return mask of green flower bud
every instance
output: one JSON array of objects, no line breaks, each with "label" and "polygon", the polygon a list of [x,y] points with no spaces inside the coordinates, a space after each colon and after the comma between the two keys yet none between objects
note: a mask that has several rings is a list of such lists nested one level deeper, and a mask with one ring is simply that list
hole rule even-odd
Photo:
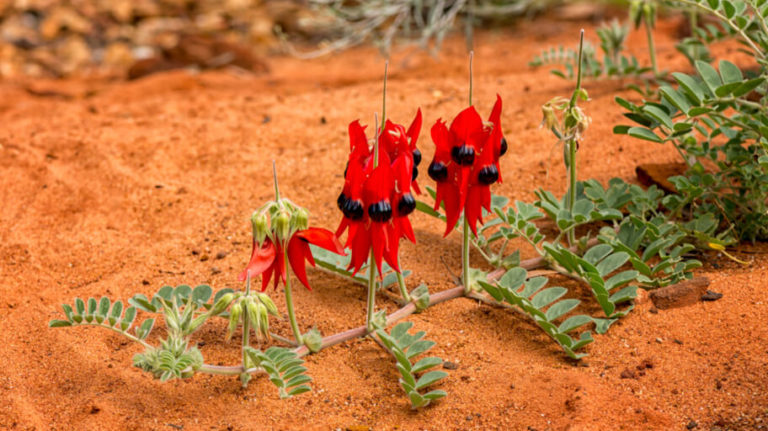
[{"label": "green flower bud", "polygon": [[308,221],[309,215],[306,209],[302,208],[298,208],[297,210],[293,212],[292,219],[292,227],[296,230],[304,230],[308,228]]},{"label": "green flower bud", "polygon": [[260,324],[260,329],[261,335],[265,338],[269,338],[269,327],[268,312],[266,307],[261,303],[257,303],[257,311],[258,317]]},{"label": "green flower bud", "polygon": [[228,339],[233,334],[236,329],[238,324],[239,324],[243,309],[242,301],[239,301],[233,305],[230,310],[229,326],[228,331]]},{"label": "green flower bud", "polygon": [[260,304],[253,300],[253,298],[248,298],[246,305],[248,318],[250,325],[259,337],[261,330],[260,328],[261,324],[258,307]]},{"label": "green flower bud", "polygon": [[276,316],[280,316],[278,310],[276,306],[270,297],[266,294],[262,293],[258,293],[257,295],[260,301],[266,308],[269,314]]},{"label": "green flower bud", "polygon": [[212,307],[209,312],[210,316],[215,316],[219,314],[225,310],[230,304],[233,300],[235,296],[232,292],[224,294],[220,297]]},{"label": "green flower bud", "polygon": [[207,314],[202,314],[197,317],[193,320],[192,321],[188,327],[186,333],[189,333],[188,334],[193,332],[197,329],[207,320],[208,316]]},{"label": "green flower bud", "polygon": [[274,231],[279,241],[283,241],[288,240],[291,234],[291,219],[290,214],[286,211],[281,211],[273,220],[272,225]]},{"label": "green flower bud", "polygon": [[267,236],[269,232],[269,221],[267,215],[263,212],[257,212],[252,215],[251,220],[254,240],[260,245],[261,245]]}]

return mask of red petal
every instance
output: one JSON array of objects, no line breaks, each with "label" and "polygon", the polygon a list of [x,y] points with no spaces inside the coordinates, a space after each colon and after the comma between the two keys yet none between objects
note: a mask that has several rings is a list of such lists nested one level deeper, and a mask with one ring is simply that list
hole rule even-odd
[{"label": "red petal", "polygon": [[353,269],[353,275],[355,275],[365,263],[370,255],[370,246],[371,248],[369,232],[361,226],[357,230],[357,234],[351,237],[351,260],[348,269]]},{"label": "red petal", "polygon": [[420,108],[417,111],[416,115],[408,129],[406,134],[409,139],[410,147],[412,151],[416,148],[416,143],[418,139],[422,125],[422,114]]},{"label": "red petal", "polygon": [[294,236],[325,249],[340,254],[344,255],[344,249],[335,234],[329,230],[322,228],[311,227],[297,232]]},{"label": "red petal", "polygon": [[489,189],[489,186],[474,186],[469,188],[465,209],[464,213],[471,230],[475,236],[477,236],[476,225],[478,222],[482,223],[482,211],[484,191],[483,189]]},{"label": "red petal", "polygon": [[371,243],[374,258],[380,278],[382,275],[382,262],[385,250],[387,247],[387,240],[386,223],[372,223],[370,231],[371,233]]},{"label": "red petal", "polygon": [[[459,113],[450,126],[450,132],[461,142],[465,142],[469,145],[473,145],[474,142],[471,139],[472,135],[483,130],[483,120],[472,105]],[[458,143],[454,143],[455,146]]]},{"label": "red petal", "polygon": [[238,278],[241,282],[246,280],[249,273],[251,279],[252,279],[268,270],[275,261],[276,250],[271,240],[267,238],[260,248],[254,239],[253,243],[252,254],[248,264]]},{"label": "red petal", "polygon": [[447,164],[451,161],[452,138],[445,124],[441,120],[437,120],[431,129],[431,136],[436,147],[433,161],[441,162]]},{"label": "red petal", "polygon": [[[399,248],[399,238],[397,230],[395,228],[393,223],[387,223],[385,230],[386,246],[383,257],[392,268],[399,272],[398,252]],[[382,276],[380,267],[379,269],[380,278]]]},{"label": "red petal", "polygon": [[390,198],[390,194],[393,187],[393,179],[391,173],[391,168],[388,161],[384,161],[380,159],[378,167],[374,169],[370,176],[365,182],[363,189],[363,198],[366,209],[371,204]]},{"label": "red petal", "polygon": [[398,237],[402,237],[407,239],[413,243],[416,243],[415,235],[411,224],[408,217],[397,217],[395,221],[397,223],[397,227]]},{"label": "red petal", "polygon": [[292,237],[288,244],[288,256],[289,262],[294,273],[301,283],[309,290],[311,290],[307,279],[305,263],[305,259],[308,254],[311,259],[311,253],[308,242],[301,237],[297,234]]}]

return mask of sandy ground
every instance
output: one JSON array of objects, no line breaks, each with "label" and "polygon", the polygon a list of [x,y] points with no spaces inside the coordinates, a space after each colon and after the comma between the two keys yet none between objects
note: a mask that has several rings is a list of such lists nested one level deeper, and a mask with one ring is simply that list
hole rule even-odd
[{"label": "sandy ground", "polygon": [[[419,413],[412,412],[397,383],[393,360],[371,341],[356,340],[307,357],[313,392],[282,402],[268,379],[259,376],[244,390],[234,378],[203,375],[163,384],[129,364],[141,347],[98,328],[48,329],[47,325],[73,297],[104,296],[124,300],[139,292],[150,295],[163,285],[211,283],[215,288],[241,288],[236,277],[250,255],[249,213],[272,195],[271,160],[277,160],[283,194],[311,210],[311,224],[334,229],[341,218],[334,202],[340,190],[347,148],[346,125],[357,118],[369,124],[380,107],[380,76],[384,63],[373,49],[363,48],[308,63],[286,58],[271,59],[269,76],[254,76],[233,71],[193,73],[174,71],[131,82],[69,80],[0,82],[0,198],[0,428],[49,430],[91,429],[166,430],[330,429],[367,425],[375,429],[631,430],[722,429],[758,429],[768,415],[768,329],[764,317],[768,308],[761,293],[768,271],[765,245],[745,245],[736,253],[755,262],[747,268],[710,254],[699,273],[712,279],[711,289],[725,294],[720,301],[654,313],[648,300],[585,350],[590,355],[580,363],[571,362],[532,324],[511,313],[460,298],[409,318],[438,343],[434,353],[459,365],[441,385],[450,395]],[[551,136],[538,128],[541,104],[555,96],[569,96],[573,84],[526,65],[534,53],[552,44],[577,42],[577,24],[540,21],[501,31],[479,33],[476,42],[474,99],[481,114],[488,112],[498,92],[504,100],[502,122],[511,150],[501,163],[505,182],[493,190],[514,199],[531,200],[536,187],[565,192],[565,172]],[[414,49],[396,52],[390,66],[388,113],[397,122],[408,123],[419,106],[425,114],[425,131],[439,118],[449,119],[466,105],[466,58],[461,39],[450,40],[438,61]],[[592,101],[583,106],[595,120],[581,148],[581,177],[606,181],[615,175],[632,181],[637,163],[674,161],[673,149],[612,134],[611,128],[621,120],[621,110],[613,101],[621,82],[587,83]],[[360,286],[311,270],[312,292],[300,289],[295,294],[301,327],[316,326],[328,335],[363,323],[366,293]],[[415,273],[407,281],[411,288],[424,281],[434,292],[453,286],[442,260],[455,272],[460,271],[459,234],[441,240],[442,226],[421,213],[412,217],[419,243],[402,245],[402,264]],[[225,340],[223,321],[198,333],[207,363],[233,364],[238,360],[238,342]],[[686,67],[672,45],[673,21],[661,24],[658,43],[661,67]],[[653,365],[641,376],[620,378],[646,360]],[[435,147],[424,132],[419,145],[428,161]],[[641,33],[631,38],[632,51],[644,59]],[[286,321],[272,323],[278,332],[289,333]],[[397,307],[382,297],[378,303],[391,311]],[[587,26],[587,37],[596,41],[593,25]],[[285,305],[281,294],[272,294],[280,308]],[[483,267],[481,257],[473,255],[473,265]]]}]

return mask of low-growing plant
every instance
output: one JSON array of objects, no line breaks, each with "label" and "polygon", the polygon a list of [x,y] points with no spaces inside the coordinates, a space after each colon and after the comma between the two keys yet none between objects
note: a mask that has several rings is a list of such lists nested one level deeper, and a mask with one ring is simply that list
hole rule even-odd
[{"label": "low-growing plant", "polygon": [[738,37],[753,61],[745,70],[724,59],[715,67],[701,60],[695,61],[696,74],[672,73],[676,85],[661,85],[658,99],[636,103],[617,97],[617,102],[628,111],[625,116],[637,124],[633,126],[620,125],[614,128],[614,132],[656,143],[669,143],[675,147],[688,169],[685,175],[669,178],[677,192],[664,198],[663,204],[676,218],[694,220],[716,215],[718,225],[714,231],[696,233],[719,237],[719,244],[729,244],[738,239],[758,240],[768,238],[768,204],[766,200],[768,193],[768,109],[765,102],[768,76],[766,58],[768,43],[768,2],[714,0],[680,2],[708,13],[721,21],[720,26]]},{"label": "low-growing plant", "polygon": [[[259,207],[251,216],[252,254],[240,277],[244,290],[223,289],[215,293],[210,286],[164,286],[150,298],[139,293],[129,300],[129,308],[107,298],[75,299],[74,306],[63,305],[65,319],[50,321],[50,327],[97,326],[116,332],[143,346],[145,351],[134,356],[134,365],[161,380],[192,377],[196,372],[237,376],[245,387],[254,375],[265,374],[283,399],[312,390],[302,357],[358,337],[373,340],[395,358],[401,387],[415,410],[447,396],[443,389],[432,389],[449,375],[438,368],[444,362],[436,356],[420,357],[436,344],[426,339],[423,331],[408,333],[413,324],[396,322],[453,298],[468,298],[520,313],[551,337],[571,359],[579,359],[586,354],[582,349],[593,341],[591,330],[601,333],[632,310],[637,288],[655,288],[689,278],[698,262],[685,255],[694,247],[685,241],[695,233],[712,232],[702,216],[695,225],[677,223],[658,207],[663,198],[656,188],[644,190],[614,178],[605,189],[597,180],[578,181],[578,150],[591,120],[578,104],[589,100],[578,67],[576,88],[568,99],[557,98],[543,105],[544,126],[553,133],[562,147],[568,175],[567,190],[561,199],[552,192],[538,189],[534,203],[516,202],[491,194],[491,186],[502,180],[499,159],[510,150],[501,125],[502,102],[499,95],[486,122],[472,105],[472,57],[470,53],[469,105],[449,125],[438,119],[430,131],[436,149],[427,171],[436,188],[425,188],[434,200],[432,206],[414,199],[422,191],[416,180],[422,155],[417,146],[421,125],[420,109],[408,129],[386,118],[386,67],[381,122],[376,118],[372,140],[357,120],[349,125],[350,151],[337,204],[343,218],[336,232],[309,226],[309,211],[281,196],[273,163],[275,199]],[[366,315],[362,326],[324,337],[315,329],[302,333],[292,299],[292,273],[309,290],[306,262],[367,287]],[[462,231],[461,271],[457,287],[431,293],[425,283],[408,292],[399,255],[399,240],[417,241],[409,219],[417,208],[445,222],[445,236],[455,229]],[[227,340],[240,329],[240,364],[227,366],[206,364],[193,336],[204,324],[219,319],[227,323]],[[549,280],[529,271],[545,267],[590,290],[599,311],[594,317],[568,287],[545,287]],[[282,285],[292,337],[271,332],[269,319],[283,316],[265,291],[271,282],[276,290]],[[376,296],[384,287],[397,284],[400,308],[389,314],[376,309]],[[508,244],[522,237],[540,256],[521,262],[519,249],[507,253]],[[151,335],[156,317],[148,317],[132,331],[139,311],[164,318],[164,338]],[[470,249],[473,245],[494,268],[490,273],[470,266]],[[548,219],[556,233],[547,236],[539,224]],[[252,280],[261,276],[261,291],[252,288]],[[583,55],[583,31],[578,56]],[[346,233],[344,245],[337,238]]]}]

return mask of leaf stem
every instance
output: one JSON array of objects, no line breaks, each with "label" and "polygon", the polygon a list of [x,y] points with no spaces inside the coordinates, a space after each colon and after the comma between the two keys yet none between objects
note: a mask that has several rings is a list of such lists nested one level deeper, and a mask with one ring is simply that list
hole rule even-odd
[{"label": "leaf stem", "polygon": [[278,180],[276,170],[276,164],[274,160],[272,161],[273,173],[273,178],[275,193],[275,201],[278,202],[280,201],[280,195],[279,191]]},{"label": "leaf stem", "polygon": [[470,265],[469,261],[470,249],[470,232],[468,220],[465,213],[462,234],[463,232],[462,255],[462,284],[464,287],[464,292],[468,294],[471,290],[470,275]]},{"label": "leaf stem", "polygon": [[[576,196],[577,166],[577,143],[575,137],[571,136],[567,141],[569,153],[568,167],[569,171],[568,198],[568,209],[572,219]],[[580,37],[578,58],[577,79],[576,88],[570,100],[569,113],[576,107],[581,92],[582,72],[584,34],[583,28],[580,33]],[[575,237],[575,231],[569,231],[568,236],[569,246],[573,246],[576,242]]]},{"label": "leaf stem", "polygon": [[[407,286],[406,286],[404,278],[401,271],[395,271],[397,275],[398,284],[400,292],[402,297],[406,302],[410,302],[411,298],[407,290]],[[398,267],[400,267],[399,256],[398,258]]]},{"label": "leaf stem", "polygon": [[473,50],[469,52],[469,87],[468,102],[469,106],[472,106],[473,83],[473,62],[474,52]]},{"label": "leaf stem", "polygon": [[369,276],[368,281],[367,302],[366,327],[368,331],[373,331],[372,321],[374,312],[375,304],[376,282],[376,265],[373,250],[371,250],[369,261]]},{"label": "leaf stem", "polygon": [[388,67],[389,62],[388,59],[385,63],[384,75],[383,80],[382,103],[382,116],[380,129],[383,130],[385,126],[386,118],[386,99],[387,89]]},{"label": "leaf stem", "polygon": [[653,29],[650,22],[648,20],[647,15],[644,19],[645,29],[646,29],[647,41],[652,70],[654,76],[658,77],[658,70],[653,32]]},{"label": "leaf stem", "polygon": [[284,247],[283,254],[284,252],[283,264],[286,265],[286,275],[284,291],[285,291],[286,306],[291,327],[295,340],[298,345],[303,345],[303,340],[302,335],[297,322],[294,309],[291,287],[291,279],[290,274],[288,271],[288,263],[287,247]]}]

